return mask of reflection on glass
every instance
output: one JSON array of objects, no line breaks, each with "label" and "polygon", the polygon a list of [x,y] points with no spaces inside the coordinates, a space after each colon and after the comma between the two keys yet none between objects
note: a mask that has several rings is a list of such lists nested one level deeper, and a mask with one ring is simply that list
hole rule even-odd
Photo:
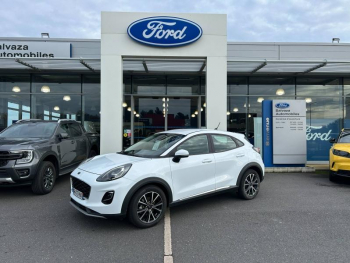
[{"label": "reflection on glass", "polygon": [[[32,95],[32,100],[35,107],[33,110],[33,115],[35,119],[52,120],[57,120],[58,118],[63,119],[73,119],[81,122],[81,95],[70,95],[71,101],[66,101],[62,100],[62,95],[57,95],[45,94],[43,95],[39,94],[37,95]],[[58,106],[60,110],[56,111],[54,108]]]},{"label": "reflection on glass", "polygon": [[[339,134],[341,126],[342,114],[342,97],[311,97],[311,102],[305,104],[307,109],[306,116],[307,121],[306,124],[306,128],[307,134],[306,134],[308,154],[307,159],[310,161],[328,161],[329,155],[329,138],[336,138]],[[301,97],[296,98],[299,99],[305,99],[307,98]]]},{"label": "reflection on glass", "polygon": [[30,91],[30,75],[28,74],[0,74],[0,92],[4,92],[23,93],[29,93]]},{"label": "reflection on glass", "polygon": [[[174,129],[191,128],[198,128],[198,117],[200,116],[198,113],[198,97],[194,98],[170,98],[167,103],[168,109],[168,130]],[[191,117],[192,113],[196,116]],[[194,113],[197,112],[197,114]]]},{"label": "reflection on glass", "polygon": [[228,94],[237,95],[247,95],[248,93],[248,78],[246,77],[240,77],[232,76],[228,76],[227,78],[227,82]]},{"label": "reflection on glass", "polygon": [[47,93],[45,94],[60,93],[64,94],[67,93],[81,93],[81,75],[50,75],[33,75],[33,81],[32,88],[34,93]]},{"label": "reflection on glass", "polygon": [[132,78],[133,82],[133,93],[136,94],[140,94],[147,95],[145,94],[154,95],[160,95],[165,94],[166,90],[166,80],[165,76],[135,76]]},{"label": "reflection on glass", "polygon": [[181,76],[169,76],[167,80],[167,89],[168,95],[195,95],[199,94],[199,78],[197,77]]},{"label": "reflection on glass", "polygon": [[100,75],[98,74],[94,75],[84,75],[83,78],[83,93],[100,93]]},{"label": "reflection on glass", "polygon": [[298,96],[300,96],[311,97],[315,95],[320,96],[341,96],[342,94],[340,82],[340,79],[335,77],[306,77],[302,78],[297,78],[297,85],[296,92]]},{"label": "reflection on glass", "polygon": [[249,94],[252,95],[265,95],[274,96],[279,95],[282,93],[282,89],[284,93],[281,97],[287,96],[291,96],[295,95],[295,78],[293,77],[250,77],[249,80]]},{"label": "reflection on glass", "polygon": [[131,145],[131,107],[128,105],[131,105],[131,96],[124,96],[124,101],[129,107],[123,107],[123,150]]},{"label": "reflection on glass", "polygon": [[227,106],[228,106],[227,110],[229,114],[227,116],[227,130],[232,132],[236,132],[244,134],[246,133],[246,117],[247,109],[246,105],[247,105],[246,97],[241,97],[229,96],[228,99]]},{"label": "reflection on glass", "polygon": [[30,95],[25,95],[15,94],[17,95],[1,94],[0,92],[0,131],[1,131],[10,125],[14,122],[23,119],[29,119],[30,117]]},{"label": "reflection on glass", "polygon": [[83,108],[84,116],[84,127],[87,132],[92,133],[100,133],[100,95],[99,93],[94,95],[88,94],[83,96],[83,100],[84,110]]},{"label": "reflection on glass", "polygon": [[[133,114],[134,118],[134,143],[153,134],[165,130],[165,119],[163,109],[163,102],[161,98],[135,98],[135,110],[136,114]],[[134,116],[138,113],[140,117]]]}]

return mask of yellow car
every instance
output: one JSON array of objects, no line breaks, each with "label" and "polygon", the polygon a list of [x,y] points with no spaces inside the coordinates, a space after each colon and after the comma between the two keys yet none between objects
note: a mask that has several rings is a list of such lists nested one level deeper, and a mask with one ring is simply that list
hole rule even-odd
[{"label": "yellow car", "polygon": [[333,145],[330,150],[330,156],[329,163],[330,167],[329,180],[334,181],[339,177],[350,177],[350,129],[342,129],[342,130],[337,140],[333,138],[329,140]]}]

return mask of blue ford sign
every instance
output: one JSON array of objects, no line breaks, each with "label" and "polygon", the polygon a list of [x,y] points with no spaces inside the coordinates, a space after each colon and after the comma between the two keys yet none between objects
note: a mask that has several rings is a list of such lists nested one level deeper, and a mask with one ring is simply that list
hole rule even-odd
[{"label": "blue ford sign", "polygon": [[282,103],[278,103],[274,106],[277,108],[281,109],[285,109],[289,107],[291,105],[288,103],[280,102]]},{"label": "blue ford sign", "polygon": [[141,19],[130,24],[127,30],[129,36],[133,39],[143,44],[154,46],[165,47],[173,47],[185,45],[192,43],[198,40],[202,35],[202,30],[200,26],[192,21],[180,18],[174,17],[160,16],[152,17]]}]

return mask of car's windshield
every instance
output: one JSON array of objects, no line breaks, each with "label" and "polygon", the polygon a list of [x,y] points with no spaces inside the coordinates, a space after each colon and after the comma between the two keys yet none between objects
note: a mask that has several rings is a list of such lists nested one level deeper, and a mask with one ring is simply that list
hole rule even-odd
[{"label": "car's windshield", "polygon": [[57,123],[51,122],[37,122],[35,123],[27,123],[13,124],[13,125],[9,127],[1,133],[0,134],[0,138],[5,138],[3,137],[10,138],[48,138],[52,136],[54,132],[57,125]]},{"label": "car's windshield", "polygon": [[163,133],[159,134],[156,134],[136,143],[120,153],[130,155],[141,157],[150,158],[155,158],[159,156],[173,145],[184,137],[184,135],[176,134],[170,134]]},{"label": "car's windshield", "polygon": [[350,143],[350,133],[349,131],[345,131],[341,133],[338,140],[338,143]]}]

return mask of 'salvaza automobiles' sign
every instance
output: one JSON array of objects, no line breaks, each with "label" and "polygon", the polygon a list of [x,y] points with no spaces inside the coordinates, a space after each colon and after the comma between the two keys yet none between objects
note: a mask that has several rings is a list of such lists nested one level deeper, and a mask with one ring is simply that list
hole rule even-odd
[{"label": "'salvaza automobiles' sign", "polygon": [[133,39],[143,44],[154,46],[165,47],[173,47],[185,45],[192,43],[198,40],[202,35],[202,30],[200,26],[192,21],[181,18],[174,17],[160,16],[155,17],[150,17],[138,20],[130,24],[127,30],[128,35]]}]

